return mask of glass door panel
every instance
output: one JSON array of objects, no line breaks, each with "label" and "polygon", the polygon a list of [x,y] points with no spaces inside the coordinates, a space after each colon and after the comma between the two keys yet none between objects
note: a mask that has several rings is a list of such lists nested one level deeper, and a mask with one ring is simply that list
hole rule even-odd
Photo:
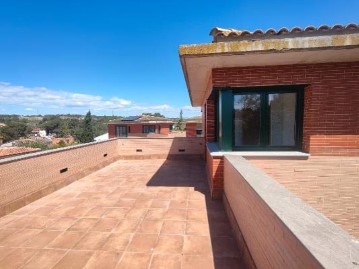
[{"label": "glass door panel", "polygon": [[119,137],[127,137],[127,126],[117,126],[116,129],[116,136]]},{"label": "glass door panel", "polygon": [[269,145],[272,146],[295,146],[296,138],[296,98],[296,93],[277,93],[268,95],[269,119],[269,130],[270,134]]},{"label": "glass door panel", "polygon": [[261,102],[261,94],[242,94],[240,95],[234,95],[234,146],[256,146],[260,145],[260,140]]}]

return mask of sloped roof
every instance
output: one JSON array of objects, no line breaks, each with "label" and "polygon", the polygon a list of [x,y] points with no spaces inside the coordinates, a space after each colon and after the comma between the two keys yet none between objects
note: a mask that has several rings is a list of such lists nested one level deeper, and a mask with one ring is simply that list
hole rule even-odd
[{"label": "sloped roof", "polygon": [[219,68],[283,65],[307,64],[359,61],[359,25],[354,24],[328,26],[324,25],[319,27],[309,26],[304,28],[296,27],[289,30],[285,27],[278,30],[270,29],[266,31],[260,30],[256,30],[252,32],[244,30],[213,28],[210,33],[213,37],[213,43],[182,45],[179,48],[179,54],[183,71],[190,97],[192,106],[202,106],[212,90],[211,85],[211,79],[212,69]]},{"label": "sloped roof", "polygon": [[270,38],[270,39],[281,38],[304,37],[316,36],[331,35],[338,35],[359,32],[359,25],[354,23],[346,25],[342,25],[338,24],[333,26],[323,25],[316,27],[312,26],[308,26],[304,28],[298,27],[294,27],[290,29],[283,27],[278,30],[271,28],[267,30],[258,29],[253,31],[232,29],[227,29],[216,27],[211,30],[209,34],[213,36],[213,42],[226,42],[230,41],[251,40],[256,40]]}]

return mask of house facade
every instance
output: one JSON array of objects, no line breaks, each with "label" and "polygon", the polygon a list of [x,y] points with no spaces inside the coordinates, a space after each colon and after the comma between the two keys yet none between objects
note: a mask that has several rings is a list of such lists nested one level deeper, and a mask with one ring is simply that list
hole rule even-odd
[{"label": "house facade", "polygon": [[134,136],[138,137],[157,136],[165,136],[169,135],[172,129],[174,123],[166,118],[143,115],[141,116],[134,116],[123,118],[120,120],[113,120],[108,123],[108,132],[109,138],[122,137]]},{"label": "house facade", "polygon": [[213,43],[181,46],[179,50],[181,62],[192,105],[202,107],[204,136],[207,143],[207,162],[213,196],[220,196],[223,188],[223,152],[267,152],[272,151],[285,153],[296,152],[317,155],[359,156],[359,27],[355,23],[345,26],[341,25],[314,27],[273,30],[264,31],[258,30],[253,32],[228,29],[214,28],[210,33],[213,37]]}]

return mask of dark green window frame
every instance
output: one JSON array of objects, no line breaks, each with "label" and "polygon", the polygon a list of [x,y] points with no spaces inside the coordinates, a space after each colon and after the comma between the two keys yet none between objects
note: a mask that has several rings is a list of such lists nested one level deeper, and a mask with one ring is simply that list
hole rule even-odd
[{"label": "dark green window frame", "polygon": [[143,125],[143,133],[155,133],[156,131],[156,126],[154,125]]},{"label": "dark green window frame", "polygon": [[[222,151],[243,151],[274,150],[278,151],[283,150],[302,150],[303,126],[304,89],[306,85],[276,85],[274,86],[248,87],[232,88],[217,88],[218,96],[217,106],[218,108],[217,124],[218,130],[218,139],[219,145]],[[295,137],[295,146],[269,146],[269,130],[268,101],[268,95],[276,93],[296,93],[296,103],[295,118],[296,122]],[[259,94],[261,99],[261,112],[260,143],[259,145],[251,146],[234,146],[234,96],[243,94]]]}]

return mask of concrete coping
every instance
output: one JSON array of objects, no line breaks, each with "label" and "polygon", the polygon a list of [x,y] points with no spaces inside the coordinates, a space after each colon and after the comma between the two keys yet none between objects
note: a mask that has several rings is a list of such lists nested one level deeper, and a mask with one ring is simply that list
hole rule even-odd
[{"label": "concrete coping", "polygon": [[207,143],[207,147],[212,157],[222,157],[226,155],[227,156],[241,156],[251,158],[251,159],[264,158],[268,159],[269,158],[291,159],[308,159],[310,155],[310,154],[298,151],[234,151],[230,152],[226,151],[220,151],[218,143]]},{"label": "concrete coping", "polygon": [[224,157],[242,176],[249,186],[253,189],[272,211],[287,227],[304,247],[308,249],[318,262],[325,268],[359,268],[359,240],[353,237],[330,220],[304,202],[299,198],[290,192],[263,171],[253,165],[241,156],[226,155]]},{"label": "concrete coping", "polygon": [[101,141],[96,141],[88,143],[79,144],[65,147],[47,150],[41,151],[37,151],[32,153],[28,153],[11,157],[4,158],[0,160],[0,165],[3,164],[21,160],[32,158],[40,156],[47,155],[59,152],[71,150],[84,147],[92,146],[98,144],[106,143],[110,142],[114,140],[118,140],[118,138],[112,138],[112,139]]}]

